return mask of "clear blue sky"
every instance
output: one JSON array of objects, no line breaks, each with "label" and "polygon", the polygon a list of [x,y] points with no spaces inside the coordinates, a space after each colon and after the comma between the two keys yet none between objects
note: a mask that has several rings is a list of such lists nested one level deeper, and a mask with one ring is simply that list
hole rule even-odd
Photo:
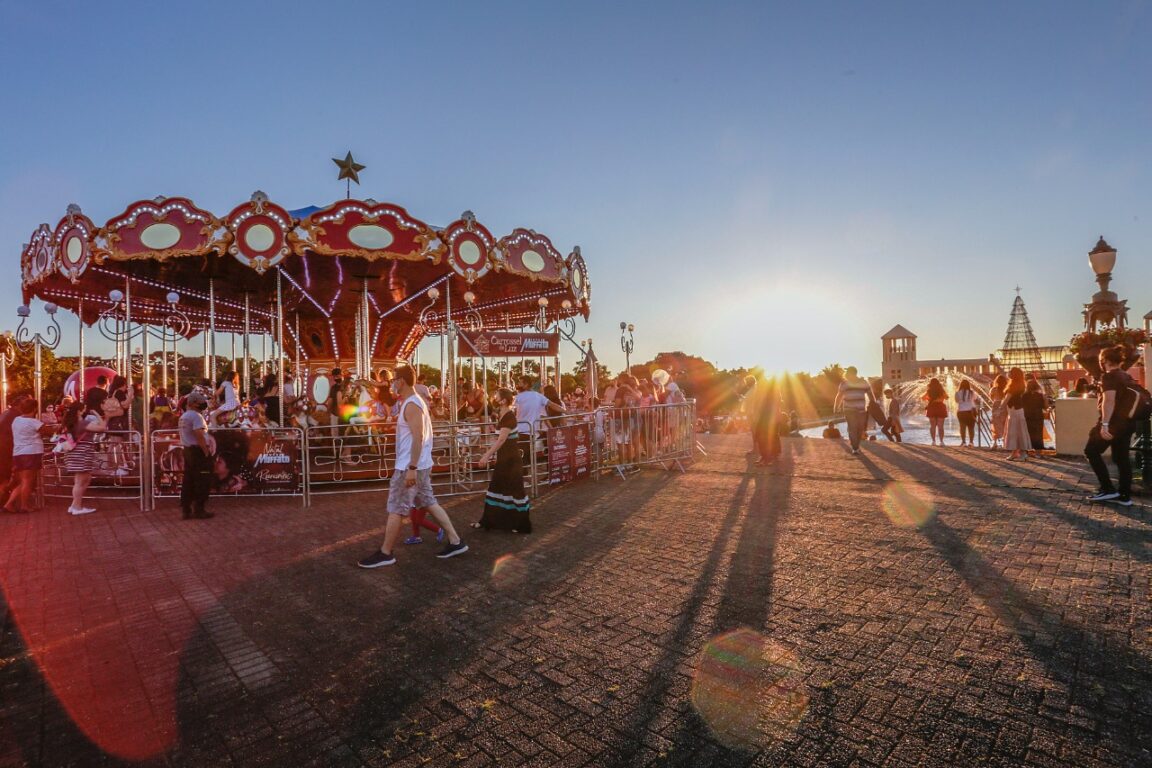
[{"label": "clear blue sky", "polygon": [[443,224],[469,208],[499,236],[520,225],[548,234],[564,254],[579,243],[589,264],[594,294],[591,334],[610,368],[622,368],[618,322],[637,324],[635,360],[678,348],[729,367],[812,370],[834,361],[879,373],[880,335],[899,322],[918,334],[921,357],[982,356],[1001,345],[1018,283],[1041,345],[1062,343],[1080,327],[1080,308],[1095,288],[1085,255],[1102,233],[1120,251],[1114,286],[1139,318],[1152,307],[1152,242],[1149,174],[1152,161],[1152,9],[1148,2],[813,3],[548,2],[74,3],[0,1],[0,248],[9,280],[0,281],[0,327],[16,327],[19,249],[40,221],[55,223],[73,201],[100,224],[137,199],[180,194],[221,215],[259,188],[289,208],[327,203],[344,195],[330,159],[351,150],[364,165],[362,196],[399,203],[426,221]]}]

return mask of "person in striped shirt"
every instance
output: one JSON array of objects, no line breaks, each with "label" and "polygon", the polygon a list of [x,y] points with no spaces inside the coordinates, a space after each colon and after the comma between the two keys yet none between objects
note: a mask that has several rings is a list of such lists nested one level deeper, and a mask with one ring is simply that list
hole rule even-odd
[{"label": "person in striped shirt", "polygon": [[858,454],[866,426],[869,401],[874,397],[868,381],[858,376],[857,367],[850,366],[845,369],[845,376],[839,386],[834,405],[834,410],[843,412],[846,418],[848,435],[853,455]]}]

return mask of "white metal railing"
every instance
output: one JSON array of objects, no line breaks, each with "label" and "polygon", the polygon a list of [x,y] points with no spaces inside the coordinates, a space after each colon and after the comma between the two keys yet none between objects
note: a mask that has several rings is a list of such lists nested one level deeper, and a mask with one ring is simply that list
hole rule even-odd
[{"label": "white metal railing", "polygon": [[695,429],[695,401],[679,404],[658,405],[627,408],[604,408],[599,410],[596,426],[596,438],[599,449],[599,470],[616,472],[621,476],[646,466],[659,466],[664,469],[676,468],[685,471],[685,466],[692,458],[696,448]]},{"label": "white metal railing", "polygon": [[[133,431],[108,431],[93,434],[95,461],[89,491],[92,495],[107,498],[139,498],[141,482],[141,450],[140,433]],[[45,441],[45,452],[41,476],[42,493],[46,497],[71,497],[74,476],[64,470],[68,454],[53,452],[54,442]]]},{"label": "white metal railing", "polygon": [[[304,469],[306,452],[302,430],[295,428],[263,428],[259,429],[212,429],[209,433],[216,442],[217,452],[213,467],[212,493],[214,497],[297,496],[306,498],[308,490]],[[154,498],[178,498],[183,480],[184,458],[178,430],[156,430],[151,433],[152,455],[152,485]]]},{"label": "white metal railing", "polygon": [[[212,492],[219,497],[269,495],[301,497],[307,506],[312,495],[385,491],[395,467],[395,428],[392,422],[364,422],[342,425],[311,426],[307,428],[211,429],[219,447]],[[615,473],[623,477],[644,467],[684,470],[696,451],[694,400],[682,404],[602,409],[541,419],[539,425],[518,424],[527,490],[534,498],[547,488],[588,476]],[[152,467],[142,468],[140,434],[135,431],[102,433],[96,440],[96,465],[90,490],[93,495],[115,498],[141,498],[141,470],[152,472],[153,495],[157,498],[178,498],[183,478],[183,453],[177,429],[151,432]],[[495,422],[433,422],[433,490],[440,497],[484,492],[492,470],[475,462],[493,444],[498,430]],[[73,478],[63,470],[67,455],[53,453],[47,440],[42,482],[45,497],[69,497]]]}]

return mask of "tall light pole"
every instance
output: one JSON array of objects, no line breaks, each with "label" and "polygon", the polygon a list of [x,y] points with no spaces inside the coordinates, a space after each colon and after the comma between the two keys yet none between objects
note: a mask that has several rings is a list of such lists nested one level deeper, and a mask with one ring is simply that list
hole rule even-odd
[{"label": "tall light pole", "polygon": [[621,337],[621,348],[626,356],[626,367],[625,372],[630,375],[630,356],[634,348],[634,337],[633,339],[634,324],[623,322],[620,323]]},{"label": "tall light pole", "polygon": [[42,366],[41,351],[43,347],[54,350],[58,346],[61,336],[59,322],[54,318],[58,307],[53,303],[46,303],[44,307],[45,311],[49,316],[51,323],[46,334],[36,333],[31,332],[26,326],[26,322],[31,312],[29,305],[22,305],[17,309],[17,313],[21,320],[15,335],[15,342],[20,349],[26,351],[31,347],[34,351],[34,394],[37,404],[37,418],[41,414]]}]

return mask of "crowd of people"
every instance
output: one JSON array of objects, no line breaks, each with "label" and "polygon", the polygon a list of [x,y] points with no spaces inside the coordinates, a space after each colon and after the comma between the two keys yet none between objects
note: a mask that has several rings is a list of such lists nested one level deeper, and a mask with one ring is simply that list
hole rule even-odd
[{"label": "crowd of people", "polygon": [[[992,449],[1003,448],[1009,461],[1024,461],[1041,456],[1047,448],[1047,422],[1052,417],[1054,403],[1035,374],[1028,375],[1020,367],[1013,367],[994,378],[985,398],[964,378],[950,398],[940,379],[931,377],[922,396],[923,412],[928,421],[931,445],[944,446],[944,425],[954,406],[961,447],[974,447],[980,419],[986,414]],[[1138,427],[1152,416],[1152,395],[1121,367],[1129,355],[1122,345],[1101,350],[1099,357],[1100,375],[1093,381],[1085,377],[1079,378],[1072,389],[1060,393],[1067,398],[1094,398],[1097,402],[1097,422],[1090,432],[1083,451],[1099,483],[1098,490],[1087,499],[1131,506],[1132,469],[1131,464],[1132,437]],[[890,387],[878,397],[875,384],[860,377],[855,367],[848,367],[838,389],[834,410],[843,412],[852,455],[858,454],[871,424],[890,441],[901,442],[903,401]],[[844,438],[835,421],[829,421],[822,437],[834,439]],[[1119,477],[1115,483],[1111,479],[1103,455],[1110,450]],[[753,429],[753,440],[759,453],[764,440],[757,435],[776,432]]]},{"label": "crowd of people", "polygon": [[[282,386],[275,374],[264,377],[250,395],[242,391],[237,371],[229,371],[216,382],[203,380],[177,399],[161,388],[145,397],[126,377],[100,378],[77,402],[66,398],[42,408],[30,395],[15,395],[0,419],[0,512],[19,514],[34,512],[47,439],[53,441],[58,464],[73,478],[69,515],[85,515],[96,511],[84,502],[95,472],[118,478],[134,469],[133,426],[149,418],[151,428],[177,430],[184,458],[180,505],[184,519],[208,519],[217,428],[256,429],[280,425],[303,428],[328,426],[337,434],[361,425],[386,426],[395,437],[395,465],[389,492],[389,524],[380,549],[359,563],[367,569],[392,564],[404,519],[412,530],[403,543],[419,545],[426,530],[445,546],[441,556],[451,557],[468,551],[431,490],[433,422],[481,423],[491,438],[475,463],[493,471],[481,513],[471,527],[529,533],[532,529],[524,472],[529,458],[546,450],[544,438],[550,425],[572,413],[590,413],[593,441],[623,467],[640,463],[658,451],[671,430],[688,426],[660,416],[651,407],[687,401],[678,381],[662,370],[643,381],[627,371],[609,382],[598,398],[577,387],[561,397],[555,387],[523,375],[512,388],[489,389],[461,378],[455,382],[457,412],[451,413],[448,394],[428,385],[410,365],[400,364],[393,370],[381,369],[368,381],[336,368],[331,371],[327,395],[315,403],[299,391],[290,373]],[[965,378],[950,396],[940,379],[930,378],[920,402],[933,446],[945,446],[944,424],[954,411],[962,447],[973,446],[984,414],[993,447],[1004,447],[1010,461],[1025,461],[1045,449],[1045,424],[1052,406],[1038,379],[1015,367],[995,378],[985,397]],[[1121,369],[1122,347],[1101,352],[1102,375],[1093,383],[1081,378],[1067,397],[1098,398],[1099,418],[1084,450],[1100,484],[1091,500],[1131,504],[1131,468],[1128,446],[1138,418],[1136,401],[1152,412],[1152,398]],[[904,402],[898,390],[882,389],[849,366],[839,384],[833,409],[843,413],[851,454],[858,454],[871,428],[890,441],[902,443]],[[781,435],[800,434],[798,413],[785,411],[777,381],[754,371],[739,387],[756,466],[768,466],[781,455]],[[1111,448],[1119,479],[1113,485],[1102,456]],[[823,431],[824,438],[844,438],[834,419]]]},{"label": "crowd of people", "polygon": [[[422,476],[427,452],[433,451],[433,422],[452,420],[449,394],[429,385],[408,365],[379,369],[369,381],[335,367],[328,375],[328,393],[315,402],[299,390],[291,373],[286,371],[283,388],[276,374],[263,377],[250,393],[244,391],[237,371],[229,370],[216,381],[202,380],[177,397],[160,387],[145,395],[123,376],[101,377],[75,401],[68,398],[46,405],[37,420],[38,404],[28,396],[12,397],[11,406],[0,418],[0,510],[13,513],[32,511],[47,441],[61,474],[71,478],[72,496],[68,514],[87,515],[97,510],[86,501],[94,477],[132,480],[139,477],[139,428],[146,418],[152,430],[170,430],[179,437],[180,506],[183,519],[209,519],[215,515],[206,509],[220,460],[216,437],[218,429],[252,431],[281,425],[300,428],[331,427],[315,439],[343,443],[345,451],[356,451],[356,441],[343,439],[361,429],[385,430],[393,438],[398,467],[420,427],[419,456],[412,457],[418,473],[415,498],[427,502]],[[488,448],[477,450],[480,468],[492,463],[492,481],[483,513],[472,526],[531,532],[524,471],[529,457],[547,451],[545,438],[550,424],[562,424],[570,413],[590,413],[591,435],[601,450],[611,451],[621,463],[636,463],[652,455],[670,422],[665,418],[655,430],[656,418],[645,409],[659,404],[687,402],[675,378],[658,369],[650,381],[625,373],[608,382],[601,397],[591,397],[579,386],[561,397],[555,386],[524,375],[516,379],[515,389],[497,387],[491,390],[462,378],[456,381],[456,422],[480,424]],[[409,507],[411,530],[404,543],[421,544],[426,531],[451,548],[459,539],[427,503]]]}]

